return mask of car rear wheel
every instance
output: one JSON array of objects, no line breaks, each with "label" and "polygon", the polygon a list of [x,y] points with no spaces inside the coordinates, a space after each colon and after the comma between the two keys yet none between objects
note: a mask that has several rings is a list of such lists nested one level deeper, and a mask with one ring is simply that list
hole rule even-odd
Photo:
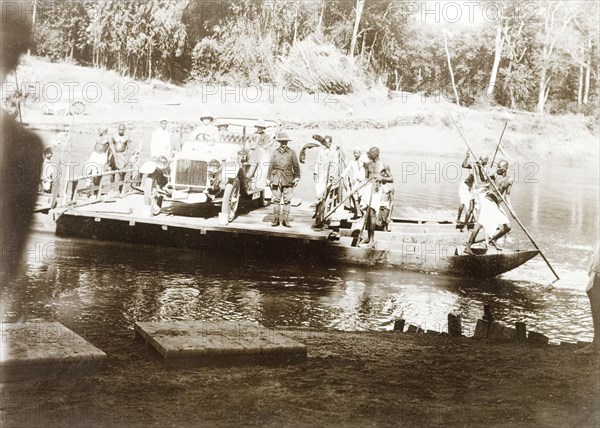
[{"label": "car rear wheel", "polygon": [[240,182],[238,178],[236,178],[231,182],[226,184],[222,204],[221,213],[227,214],[228,222],[232,222],[235,218],[237,213],[237,209],[239,204],[240,192]]}]

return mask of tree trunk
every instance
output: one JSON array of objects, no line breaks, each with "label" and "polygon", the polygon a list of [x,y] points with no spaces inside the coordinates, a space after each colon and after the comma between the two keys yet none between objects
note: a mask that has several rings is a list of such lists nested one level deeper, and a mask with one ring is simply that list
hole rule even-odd
[{"label": "tree trunk", "polygon": [[487,94],[489,97],[493,96],[495,86],[500,62],[504,43],[504,38],[502,34],[502,24],[500,21],[498,24],[496,38],[495,49],[495,53],[493,65],[491,72],[490,79],[487,90]]},{"label": "tree trunk", "polygon": [[368,56],[367,64],[369,64],[371,63],[371,59],[374,51],[374,47],[377,40],[378,34],[379,33],[376,33],[372,44],[371,45]]},{"label": "tree trunk", "polygon": [[150,38],[150,43],[148,59],[148,81],[150,81],[152,77],[152,41]]},{"label": "tree trunk", "polygon": [[354,57],[359,27],[365,0],[357,0],[356,7],[356,11],[355,9],[356,14],[353,32],[350,48],[350,57]]},{"label": "tree trunk", "polygon": [[546,61],[547,55],[547,50],[545,46],[543,49],[542,61],[540,73],[537,110],[539,114],[543,114],[544,112],[546,85],[547,65]]},{"label": "tree trunk", "polygon": [[546,81],[545,87],[544,98],[543,103],[544,101],[544,107],[549,95],[550,89],[550,81],[549,77]]},{"label": "tree trunk", "polygon": [[364,57],[364,53],[366,45],[366,32],[362,34],[362,43],[360,55],[360,61],[362,64]]},{"label": "tree trunk", "polygon": [[592,48],[593,50],[592,42],[592,38],[591,34],[588,38],[588,51],[586,56],[588,61],[587,64],[585,78],[585,86],[583,98],[583,104],[587,106],[589,98],[590,78],[592,63]]},{"label": "tree trunk", "polygon": [[514,95],[514,91],[512,87],[510,88],[509,89],[510,98],[511,104],[511,109],[515,110],[516,108],[516,100]]},{"label": "tree trunk", "polygon": [[298,26],[298,18],[299,4],[296,4],[296,8],[294,22],[294,31],[293,38],[292,47],[295,46],[297,40]]},{"label": "tree trunk", "polygon": [[[37,0],[34,0],[33,5],[32,16],[32,18],[31,31],[33,35],[35,31],[36,16],[37,12]],[[27,53],[29,55],[31,54],[31,50],[29,47]]]},{"label": "tree trunk", "polygon": [[[514,93],[514,91],[512,84],[512,83],[508,85],[508,89],[510,97],[511,109],[516,109],[516,101]],[[513,60],[511,57],[511,59],[508,66],[508,70],[506,75],[506,79],[510,82],[511,73],[512,73],[513,64]]]},{"label": "tree trunk", "polygon": [[583,88],[583,78],[584,74],[583,69],[583,65],[581,62],[579,65],[578,87],[578,94],[577,103],[578,107],[581,107],[582,102]]},{"label": "tree trunk", "polygon": [[320,14],[317,27],[318,32],[320,33],[322,29],[322,25],[325,8],[325,1],[322,1],[320,5]]}]

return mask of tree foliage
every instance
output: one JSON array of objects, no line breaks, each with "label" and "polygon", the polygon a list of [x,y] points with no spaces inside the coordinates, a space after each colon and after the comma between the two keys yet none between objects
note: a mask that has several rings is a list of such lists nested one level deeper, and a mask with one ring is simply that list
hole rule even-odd
[{"label": "tree foliage", "polygon": [[[448,26],[425,23],[401,0],[168,0],[129,1],[107,0],[74,2],[69,0],[33,1],[37,7],[34,53],[59,61],[67,60],[116,70],[123,74],[142,79],[157,77],[179,82],[188,80],[244,84],[271,82],[307,89],[316,85],[320,91],[344,92],[366,87],[381,79],[392,90],[432,93],[449,90],[449,79],[441,32],[447,30]],[[497,8],[498,19],[465,26],[451,26],[450,48],[462,103],[469,104],[488,94],[494,102],[511,108],[553,112],[574,111],[586,112],[599,100],[598,2],[564,1],[489,0],[480,4]]]}]

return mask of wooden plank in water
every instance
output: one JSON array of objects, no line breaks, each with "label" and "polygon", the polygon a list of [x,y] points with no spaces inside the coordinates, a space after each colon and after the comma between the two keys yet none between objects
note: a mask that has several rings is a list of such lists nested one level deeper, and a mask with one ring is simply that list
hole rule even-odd
[{"label": "wooden plank in water", "polygon": [[173,367],[205,365],[203,364],[247,362],[257,363],[277,361],[292,362],[305,360],[307,355],[307,347],[279,333],[259,325],[248,322],[235,322],[231,321],[215,322],[191,321],[174,321],[170,322],[135,322],[134,329],[136,338],[145,341],[160,354],[165,365]]},{"label": "wooden plank in water", "polygon": [[65,326],[57,322],[28,322],[24,323],[2,323],[2,340],[0,356],[1,379],[13,380],[35,376],[55,374],[58,368],[64,369],[74,367],[78,369],[77,374],[83,374],[101,366],[107,357],[105,353]]}]

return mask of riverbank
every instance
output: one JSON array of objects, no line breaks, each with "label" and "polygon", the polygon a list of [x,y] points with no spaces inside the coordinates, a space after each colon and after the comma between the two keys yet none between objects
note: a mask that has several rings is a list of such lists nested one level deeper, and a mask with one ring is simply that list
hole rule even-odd
[{"label": "riverbank", "polygon": [[[390,99],[384,87],[375,87],[366,92],[341,96],[324,94],[294,93],[277,86],[263,85],[254,87],[202,85],[177,86],[155,80],[147,82],[133,81],[114,72],[67,64],[51,63],[36,57],[25,56],[18,70],[20,86],[29,84],[30,100],[23,107],[23,121],[36,129],[67,129],[73,124],[80,130],[92,131],[100,125],[116,128],[118,123],[126,122],[130,129],[149,131],[155,128],[160,117],[167,116],[171,121],[172,133],[179,134],[180,125],[185,130],[197,125],[201,112],[210,111],[214,116],[272,118],[282,121],[300,145],[310,141],[313,133],[330,134],[348,150],[355,146],[378,144],[382,149],[414,154],[459,157],[464,154],[465,146],[452,121],[451,115],[459,122],[457,110],[451,99],[441,96],[404,93]],[[542,116],[495,107],[461,109],[467,137],[476,152],[493,152],[505,123],[507,127],[503,140],[504,156],[516,161],[563,160],[576,163],[598,158],[598,124],[595,118],[580,116]],[[67,116],[69,101],[84,103],[83,115]],[[12,90],[10,80],[5,92]],[[52,110],[53,114],[44,114],[44,110]]]},{"label": "riverbank", "polygon": [[212,367],[172,371],[165,370],[142,344],[132,340],[132,334],[107,334],[87,339],[110,355],[108,365],[101,373],[84,376],[77,372],[57,373],[45,379],[7,383],[3,384],[2,419],[6,426],[42,426],[51,421],[53,426],[441,426],[521,425],[525,426],[597,426],[600,422],[600,359],[596,356],[580,356],[572,354],[572,348],[523,344],[503,344],[444,336],[390,332],[354,332],[295,330],[278,330],[308,347],[308,360],[304,363],[280,366]]}]

